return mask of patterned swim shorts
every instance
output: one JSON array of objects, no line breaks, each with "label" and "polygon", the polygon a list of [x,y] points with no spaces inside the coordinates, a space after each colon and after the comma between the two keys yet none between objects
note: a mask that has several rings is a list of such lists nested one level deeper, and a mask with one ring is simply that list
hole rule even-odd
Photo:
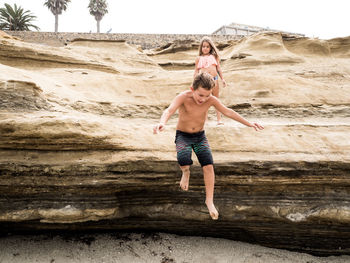
[{"label": "patterned swim shorts", "polygon": [[188,133],[177,130],[175,140],[177,155],[177,159],[180,166],[190,165],[194,164],[191,158],[192,153],[192,149],[194,151],[202,167],[206,165],[213,164],[213,159],[210,147],[207,138],[206,138],[204,130],[196,133]]}]

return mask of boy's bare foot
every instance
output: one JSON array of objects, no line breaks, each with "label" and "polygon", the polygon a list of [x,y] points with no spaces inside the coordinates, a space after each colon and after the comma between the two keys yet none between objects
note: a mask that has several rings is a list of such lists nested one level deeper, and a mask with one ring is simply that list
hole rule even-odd
[{"label": "boy's bare foot", "polygon": [[207,207],[209,211],[209,213],[211,217],[213,220],[217,220],[219,216],[219,214],[217,210],[212,202],[206,202]]},{"label": "boy's bare foot", "polygon": [[182,177],[180,181],[180,186],[182,190],[187,191],[189,187],[190,170],[188,169],[184,170],[183,169]]},{"label": "boy's bare foot", "polygon": [[218,121],[217,123],[218,127],[219,125],[223,125],[225,124],[221,121]]}]

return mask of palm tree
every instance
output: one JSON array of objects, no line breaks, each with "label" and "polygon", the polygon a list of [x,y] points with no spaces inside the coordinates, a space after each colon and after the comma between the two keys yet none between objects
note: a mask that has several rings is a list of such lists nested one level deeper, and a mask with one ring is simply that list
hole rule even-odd
[{"label": "palm tree", "polygon": [[13,8],[9,4],[5,3],[5,8],[0,8],[0,29],[2,30],[23,31],[30,31],[30,27],[35,28],[33,29],[39,30],[40,28],[30,23],[37,18],[35,16],[28,10],[24,11],[24,9],[19,6],[18,8],[16,4],[15,3]]},{"label": "palm tree", "polygon": [[88,6],[90,13],[90,14],[94,16],[96,21],[97,21],[97,33],[100,33],[100,22],[105,14],[108,13],[106,0],[90,0],[90,2]]},{"label": "palm tree", "polygon": [[62,15],[62,11],[66,11],[68,3],[72,0],[46,0],[44,4],[44,6],[47,6],[54,15],[55,17],[55,32],[58,32],[58,15]]}]

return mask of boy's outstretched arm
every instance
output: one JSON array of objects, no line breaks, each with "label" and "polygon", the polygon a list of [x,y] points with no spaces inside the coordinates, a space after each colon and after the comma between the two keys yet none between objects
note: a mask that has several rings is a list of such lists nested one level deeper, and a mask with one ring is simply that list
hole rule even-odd
[{"label": "boy's outstretched arm", "polygon": [[236,112],[233,110],[228,108],[224,105],[222,104],[220,100],[213,96],[214,102],[213,104],[216,109],[226,116],[243,124],[249,127],[253,127],[256,131],[264,129],[265,128],[257,123],[251,123]]},{"label": "boy's outstretched arm", "polygon": [[153,133],[156,134],[160,131],[163,131],[167,122],[169,119],[176,111],[184,101],[184,100],[186,97],[187,96],[183,93],[182,93],[177,96],[176,96],[167,109],[163,110],[165,111],[163,112],[159,122],[153,129]]}]

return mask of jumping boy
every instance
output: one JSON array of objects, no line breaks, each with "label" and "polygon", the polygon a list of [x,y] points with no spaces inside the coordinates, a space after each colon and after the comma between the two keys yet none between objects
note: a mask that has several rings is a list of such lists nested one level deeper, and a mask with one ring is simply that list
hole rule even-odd
[{"label": "jumping boy", "polygon": [[178,110],[179,117],[176,129],[176,135],[175,139],[178,162],[182,171],[182,177],[180,183],[180,187],[187,192],[189,185],[190,171],[190,167],[193,163],[191,157],[193,148],[202,167],[206,192],[206,204],[212,219],[217,220],[219,215],[213,203],[214,191],[214,184],[215,178],[212,154],[204,130],[204,126],[209,108],[213,106],[220,112],[226,116],[258,131],[264,128],[256,123],[251,123],[234,111],[228,108],[221,103],[219,99],[212,95],[212,90],[215,85],[212,76],[207,73],[200,73],[194,79],[192,86],[189,90],[183,92],[176,96],[167,109],[163,113],[158,124],[153,129],[154,134],[164,130],[166,124],[170,117]]}]

